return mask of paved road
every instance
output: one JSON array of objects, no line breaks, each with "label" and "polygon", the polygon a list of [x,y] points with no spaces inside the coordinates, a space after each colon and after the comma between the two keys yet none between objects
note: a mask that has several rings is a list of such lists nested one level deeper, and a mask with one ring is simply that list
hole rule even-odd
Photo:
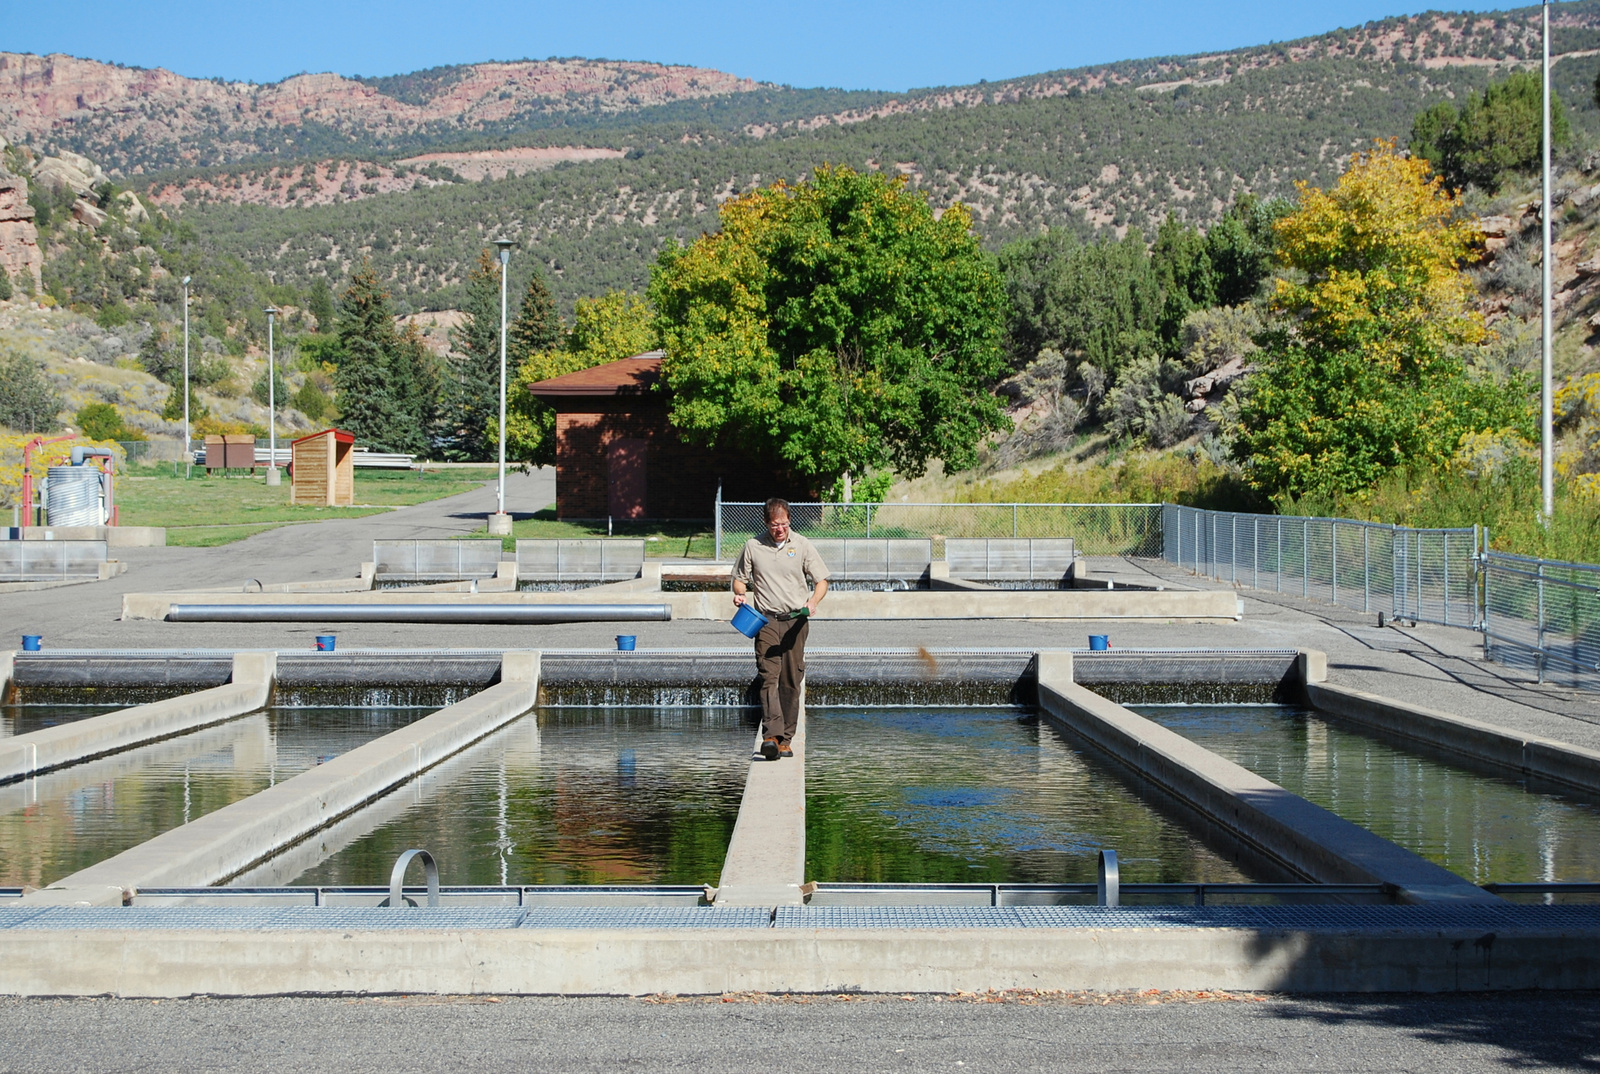
[{"label": "paved road", "polygon": [[724,1002],[715,997],[664,1002],[640,999],[467,997],[149,1001],[0,999],[0,1071],[45,1074],[58,1071],[259,1071],[273,1074],[417,1071],[681,1071],[704,1072],[1007,1071],[1157,1072],[1187,1074],[1509,1071],[1594,1071],[1600,1067],[1600,998],[1596,995],[1521,994],[1489,996],[1280,998],[1276,997],[1075,996],[995,1003],[931,996],[805,997]]}]

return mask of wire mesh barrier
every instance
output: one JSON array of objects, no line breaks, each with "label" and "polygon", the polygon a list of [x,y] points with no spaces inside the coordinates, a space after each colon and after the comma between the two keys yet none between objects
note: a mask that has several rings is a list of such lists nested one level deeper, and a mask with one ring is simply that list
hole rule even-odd
[{"label": "wire mesh barrier", "polygon": [[[892,503],[791,503],[790,515],[794,530],[812,538],[910,538],[931,540],[933,558],[944,559],[947,538],[1073,538],[1079,554],[1155,556],[1162,550],[1162,504]],[[715,558],[735,555],[746,540],[766,530],[762,503],[717,500]]]},{"label": "wire mesh barrier", "polygon": [[1541,682],[1549,681],[1586,688],[1600,687],[1600,566],[1544,560],[1489,551],[1482,556],[1483,633],[1486,657],[1506,665],[1533,669]]},{"label": "wire mesh barrier", "polygon": [[1417,529],[1341,519],[1259,515],[1212,511],[1168,505],[1164,509],[1164,559],[1205,576],[1251,588],[1281,592],[1368,612],[1384,612],[1397,618],[1467,627],[1479,625],[1478,529]]}]

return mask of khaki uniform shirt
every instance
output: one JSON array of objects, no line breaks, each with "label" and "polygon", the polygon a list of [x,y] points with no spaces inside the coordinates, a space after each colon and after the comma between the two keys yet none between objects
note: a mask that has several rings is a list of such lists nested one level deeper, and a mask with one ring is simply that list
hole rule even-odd
[{"label": "khaki uniform shirt", "polygon": [[830,578],[829,571],[812,543],[806,537],[791,532],[791,537],[781,546],[776,545],[770,535],[765,533],[746,542],[734,566],[732,577],[746,583],[757,610],[765,614],[787,612],[800,608],[810,599],[815,581]]}]

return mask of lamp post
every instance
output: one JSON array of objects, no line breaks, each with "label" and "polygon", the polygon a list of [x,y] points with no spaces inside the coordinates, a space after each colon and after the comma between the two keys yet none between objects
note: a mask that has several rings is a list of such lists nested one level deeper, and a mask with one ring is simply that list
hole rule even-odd
[{"label": "lamp post", "polygon": [[1551,116],[1549,0],[1542,0],[1542,187],[1541,210],[1542,245],[1542,335],[1541,382],[1541,516],[1547,526],[1553,517],[1553,412],[1552,371],[1553,361],[1551,175]]},{"label": "lamp post", "polygon": [[276,430],[274,320],[279,310],[272,305],[264,310],[268,318],[269,340],[269,368],[268,372],[269,392],[269,460],[266,472],[266,485],[275,486],[281,484],[281,476],[276,466]]},{"label": "lamp post", "polygon": [[505,479],[506,406],[507,386],[507,281],[510,252],[514,241],[506,239],[496,239],[501,273],[499,422],[498,429],[498,476],[497,511],[488,521],[488,532],[494,536],[508,536],[511,532],[511,518],[506,512]]},{"label": "lamp post", "polygon": [[189,286],[192,278],[186,275],[182,280],[184,301],[183,312],[184,357],[183,362],[183,393],[184,458],[186,465],[186,477],[190,475],[189,464],[192,457],[191,444],[189,366]]}]

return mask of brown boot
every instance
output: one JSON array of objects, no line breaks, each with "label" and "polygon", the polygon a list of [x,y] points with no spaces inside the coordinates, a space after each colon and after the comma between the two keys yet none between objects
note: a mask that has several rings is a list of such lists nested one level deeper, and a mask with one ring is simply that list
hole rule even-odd
[{"label": "brown boot", "polygon": [[780,741],[779,746],[779,756],[782,758],[792,758],[793,754],[792,745],[790,740],[785,739]]},{"label": "brown boot", "polygon": [[764,759],[770,761],[775,761],[779,759],[781,752],[779,742],[776,737],[770,737],[763,740],[761,744],[759,752]]}]

